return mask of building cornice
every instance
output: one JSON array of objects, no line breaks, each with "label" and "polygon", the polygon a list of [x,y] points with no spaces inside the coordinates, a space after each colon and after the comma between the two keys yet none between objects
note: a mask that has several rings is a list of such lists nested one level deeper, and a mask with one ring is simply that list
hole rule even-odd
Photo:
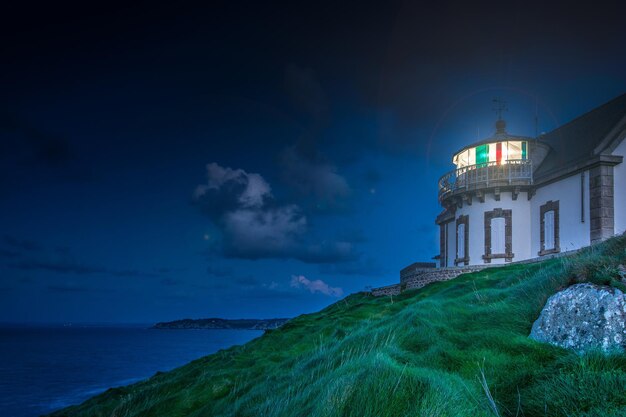
[{"label": "building cornice", "polygon": [[561,168],[546,173],[533,179],[535,188],[541,187],[592,168],[602,165],[613,166],[617,165],[623,162],[623,156],[604,154],[600,154],[567,165]]},{"label": "building cornice", "polygon": [[455,215],[454,211],[453,211],[448,208],[445,209],[445,210],[436,217],[435,224],[439,225],[451,222],[455,219]]}]

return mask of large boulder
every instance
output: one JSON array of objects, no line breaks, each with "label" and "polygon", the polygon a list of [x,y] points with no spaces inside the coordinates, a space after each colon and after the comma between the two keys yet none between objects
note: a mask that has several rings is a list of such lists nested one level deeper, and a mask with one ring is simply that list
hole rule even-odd
[{"label": "large boulder", "polygon": [[581,352],[593,349],[599,349],[606,352],[618,350],[623,351],[626,346],[626,296],[617,289],[605,286],[584,283],[572,286],[550,297],[533,326],[529,337],[533,339]]}]

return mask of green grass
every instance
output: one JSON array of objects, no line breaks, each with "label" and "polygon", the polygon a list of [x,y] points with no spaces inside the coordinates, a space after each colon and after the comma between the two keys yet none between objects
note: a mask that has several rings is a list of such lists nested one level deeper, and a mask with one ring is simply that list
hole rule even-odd
[{"label": "green grass", "polygon": [[527,335],[548,297],[569,284],[585,281],[622,286],[616,279],[617,264],[626,264],[626,238],[620,237],[587,249],[572,257],[551,260],[540,263],[488,269],[392,297],[375,298],[365,294],[354,294],[317,313],[297,317],[284,326],[246,344],[218,352],[167,373],[160,373],[147,380],[130,386],[112,389],[79,405],[57,412],[56,416],[322,416],[527,416],[626,416],[626,355],[591,353],[583,356],[529,339]]}]

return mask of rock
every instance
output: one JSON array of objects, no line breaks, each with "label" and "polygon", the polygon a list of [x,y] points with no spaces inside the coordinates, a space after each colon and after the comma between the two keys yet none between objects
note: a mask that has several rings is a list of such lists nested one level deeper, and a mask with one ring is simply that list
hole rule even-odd
[{"label": "rock", "polygon": [[605,352],[618,350],[623,352],[626,345],[626,296],[617,289],[605,286],[584,283],[574,285],[550,297],[533,326],[529,337],[535,340],[582,352],[593,349],[599,349]]}]

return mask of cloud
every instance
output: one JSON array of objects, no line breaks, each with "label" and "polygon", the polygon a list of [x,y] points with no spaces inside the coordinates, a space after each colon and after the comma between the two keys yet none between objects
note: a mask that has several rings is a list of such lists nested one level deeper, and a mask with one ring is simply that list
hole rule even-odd
[{"label": "cloud", "polygon": [[10,250],[0,249],[0,259],[12,259],[17,258],[21,256],[21,254],[15,251]]},{"label": "cloud", "polygon": [[375,185],[381,181],[382,177],[382,175],[380,171],[373,167],[368,169],[363,173],[363,178],[367,185],[370,186]]},{"label": "cloud", "polygon": [[16,188],[21,185],[20,181],[31,181],[35,179],[39,180],[69,182],[82,182],[94,180],[93,167],[84,159],[79,158],[68,138],[63,137],[31,125],[27,122],[20,119],[10,111],[0,107],[0,171],[0,187],[11,189]]},{"label": "cloud", "polygon": [[238,257],[242,256],[252,258],[278,257],[282,254],[288,254],[297,255],[298,238],[306,232],[307,221],[297,205],[290,205],[274,208],[242,209],[227,213],[223,216],[223,230],[228,238],[228,244],[226,252],[226,256]]},{"label": "cloud", "polygon": [[0,134],[4,140],[5,150],[14,157],[22,157],[30,159],[35,159],[39,162],[54,164],[64,163],[71,159],[72,155],[68,142],[64,139],[58,136],[28,125],[14,116],[4,111],[0,111]]},{"label": "cloud", "polygon": [[[258,279],[251,275],[247,275],[249,276],[245,276],[238,278],[235,279],[234,282],[236,284],[248,287],[252,287],[260,285],[262,285]],[[273,284],[277,284],[273,282],[269,285],[271,286]]]},{"label": "cloud", "polygon": [[323,154],[319,149],[319,142],[323,137],[323,132],[328,118],[329,110],[328,100],[320,82],[312,69],[289,64],[285,72],[285,87],[294,107],[310,118],[302,121],[303,131],[296,145],[287,148],[280,154],[280,163],[282,167],[284,182],[295,190],[302,196],[310,197],[314,202],[313,207],[322,211],[335,210],[344,208],[344,200],[351,195],[351,190],[345,178],[339,174],[337,169]]},{"label": "cloud", "polygon": [[160,282],[161,284],[167,286],[177,286],[183,283],[182,282],[182,281],[176,279],[170,278],[164,278],[160,280]]},{"label": "cloud", "polygon": [[36,270],[45,271],[63,274],[84,275],[105,275],[123,277],[157,277],[159,274],[134,270],[117,270],[94,266],[79,264],[71,262],[59,261],[25,260],[15,263],[7,264],[8,268],[25,271],[31,271]]},{"label": "cloud", "polygon": [[313,70],[309,68],[304,68],[294,64],[290,64],[286,67],[285,74],[285,88],[290,97],[297,108],[312,118],[314,122],[320,123],[326,118],[328,111],[328,101],[325,93]]},{"label": "cloud", "polygon": [[222,234],[222,248],[224,255],[228,257],[253,259],[269,257],[283,257],[295,247],[297,240],[306,230],[306,219],[297,205],[277,205],[271,192],[271,188],[261,175],[247,172],[241,169],[233,169],[221,166],[216,163],[209,163],[207,167],[207,183],[196,187],[193,197],[194,201],[211,219],[219,228]]},{"label": "cloud", "polygon": [[219,195],[225,199],[227,203],[233,204],[238,207],[254,208],[263,206],[266,198],[271,198],[271,188],[267,182],[258,174],[252,173],[248,173],[241,169],[232,169],[228,167],[222,167],[216,163],[210,163],[206,165],[207,173],[207,184],[198,185],[193,195],[195,199],[200,199],[206,196],[215,197]]},{"label": "cloud", "polygon": [[315,152],[311,154],[303,151],[300,146],[293,146],[286,149],[282,152],[280,160],[283,167],[283,175],[285,183],[293,188],[303,195],[314,197],[318,206],[321,204],[324,208],[336,208],[341,206],[345,199],[350,196],[351,190],[346,179],[337,173],[337,169],[319,154]]},{"label": "cloud", "polygon": [[223,278],[226,277],[231,277],[234,271],[230,268],[225,268],[214,265],[209,265],[207,268],[207,274],[211,276]]},{"label": "cloud", "polygon": [[311,243],[305,247],[301,248],[296,257],[303,262],[315,264],[327,264],[352,261],[356,260],[361,256],[354,249],[353,243],[349,241],[338,241],[324,241],[317,243]]},{"label": "cloud", "polygon": [[162,274],[162,275],[172,273],[177,273],[186,271],[189,268],[178,268],[164,267],[154,268],[155,273]]},{"label": "cloud", "polygon": [[370,168],[364,172],[363,176],[363,180],[365,185],[367,189],[370,194],[376,194],[378,186],[382,178],[381,172],[374,168]]},{"label": "cloud", "polygon": [[382,268],[372,258],[368,258],[363,261],[359,260],[351,262],[341,263],[333,263],[323,264],[319,266],[319,273],[326,275],[336,275],[367,276],[379,276],[391,273]]},{"label": "cloud", "polygon": [[[346,241],[316,241],[309,235],[307,218],[300,207],[295,204],[279,204],[273,196],[271,186],[261,175],[210,163],[207,167],[207,183],[197,186],[193,194],[193,201],[211,220],[221,233],[219,242],[221,254],[226,257],[249,259],[274,258],[291,258],[310,263],[341,262],[355,257],[351,243]],[[220,277],[220,271],[210,267],[209,273]]]},{"label": "cloud", "polygon": [[76,286],[72,284],[61,284],[59,285],[50,285],[46,287],[47,292],[64,293],[68,293],[87,292],[92,290],[86,287]]},{"label": "cloud", "polygon": [[335,297],[339,297],[343,295],[343,290],[338,287],[330,287],[328,284],[321,280],[314,280],[312,281],[301,275],[292,275],[290,286],[294,288],[303,288],[309,290],[312,294],[319,293],[329,296]]},{"label": "cloud", "polygon": [[5,235],[2,240],[5,245],[9,246],[14,249],[24,251],[40,251],[43,247],[38,243],[33,241],[27,240],[21,240],[11,236]]},{"label": "cloud", "polygon": [[20,239],[9,236],[4,236],[1,241],[12,249],[7,250],[0,248],[0,260],[5,268],[23,271],[45,271],[59,274],[80,275],[97,275],[133,278],[140,277],[161,277],[171,269],[166,268],[156,269],[152,272],[143,271],[134,269],[115,269],[80,263],[72,260],[69,247],[58,247],[53,249],[48,253],[41,244],[33,241]]},{"label": "cloud", "polygon": [[17,263],[9,264],[8,267],[14,269],[27,271],[36,270],[42,270],[60,273],[81,275],[98,274],[106,272],[104,268],[95,267],[63,262],[54,262],[34,260],[25,260]]},{"label": "cloud", "polygon": [[213,281],[205,284],[195,285],[196,288],[204,290],[208,289],[212,291],[219,290],[232,290],[234,287],[230,281],[226,280],[216,280],[218,281]]},{"label": "cloud", "polygon": [[159,277],[161,274],[158,273],[148,272],[137,270],[115,270],[105,269],[105,273],[110,275],[122,277]]}]

